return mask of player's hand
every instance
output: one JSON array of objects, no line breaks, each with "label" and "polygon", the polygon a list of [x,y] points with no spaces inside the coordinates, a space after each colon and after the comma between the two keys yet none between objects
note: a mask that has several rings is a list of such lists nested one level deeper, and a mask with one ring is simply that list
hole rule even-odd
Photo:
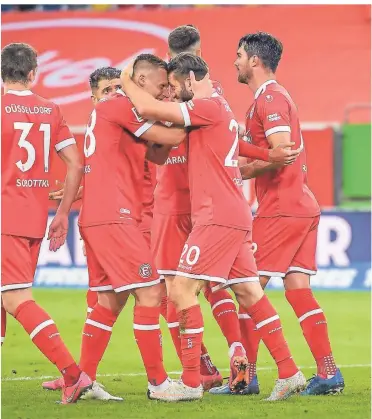
[{"label": "player's hand", "polygon": [[246,130],[245,127],[245,125],[243,124],[238,124],[238,134],[239,138],[243,138]]},{"label": "player's hand", "polygon": [[131,79],[132,78],[134,69],[133,70],[134,64],[134,60],[133,60],[122,70],[120,78],[122,81],[122,82],[129,78]]},{"label": "player's hand", "polygon": [[296,143],[292,142],[288,144],[279,144],[274,148],[269,151],[269,161],[272,163],[276,163],[285,165],[289,165],[294,163],[302,150],[299,148],[295,150],[288,148],[292,146]]},{"label": "player's hand", "polygon": [[60,182],[61,181],[56,180],[56,186],[60,188],[56,191],[50,192],[49,195],[49,200],[62,200],[64,192],[64,183]]},{"label": "player's hand", "polygon": [[59,214],[57,213],[52,221],[50,225],[47,239],[51,241],[50,242],[49,249],[55,252],[65,243],[67,235],[69,222],[68,219],[68,214]]},{"label": "player's hand", "polygon": [[211,97],[213,92],[213,88],[212,83],[209,77],[209,73],[206,74],[204,78],[199,81],[196,81],[194,72],[190,70],[190,77],[191,87],[194,94],[193,98],[196,99],[210,98]]}]

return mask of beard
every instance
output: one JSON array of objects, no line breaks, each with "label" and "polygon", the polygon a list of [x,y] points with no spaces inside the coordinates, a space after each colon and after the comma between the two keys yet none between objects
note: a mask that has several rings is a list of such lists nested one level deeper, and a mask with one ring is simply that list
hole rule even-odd
[{"label": "beard", "polygon": [[248,72],[242,73],[238,73],[238,80],[239,82],[244,84],[248,84],[249,82],[252,77],[252,73],[247,71]]},{"label": "beard", "polygon": [[184,102],[188,101],[192,99],[194,95],[193,93],[188,91],[185,86],[183,86],[180,93],[180,99]]}]

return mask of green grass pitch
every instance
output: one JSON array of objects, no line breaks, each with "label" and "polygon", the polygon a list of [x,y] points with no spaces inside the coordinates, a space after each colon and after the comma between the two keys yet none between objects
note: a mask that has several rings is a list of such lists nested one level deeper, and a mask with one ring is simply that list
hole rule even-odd
[{"label": "green grass pitch", "polygon": [[[370,390],[371,378],[370,371],[370,294],[362,292],[329,292],[323,291],[316,294],[327,316],[334,355],[344,375],[346,386],[343,395],[310,397],[295,396],[284,402],[270,403],[263,401],[272,389],[276,375],[274,364],[265,347],[261,344],[258,363],[261,394],[257,396],[212,396],[207,393],[202,401],[171,404],[149,401],[146,396],[146,379],[138,350],[133,337],[132,324],[132,302],[126,307],[114,329],[112,339],[99,369],[99,379],[113,394],[125,397],[124,403],[113,402],[81,401],[77,405],[61,406],[54,403],[61,398],[58,392],[48,392],[41,389],[42,376],[57,376],[58,372],[33,346],[25,332],[12,318],[8,320],[7,336],[2,351],[2,418],[7,419],[76,419],[95,418],[99,419],[136,418],[158,419],[163,418],[191,419],[198,418],[208,419],[213,418],[233,419],[238,418],[257,418],[360,419],[369,418],[371,413]],[[36,289],[35,298],[50,314],[57,324],[64,340],[75,356],[79,357],[80,336],[85,314],[85,292],[80,290],[58,290]],[[295,359],[309,379],[315,371],[314,363],[294,314],[280,291],[270,291],[268,295],[281,316],[285,334]],[[224,375],[228,375],[227,346],[205,300],[201,297],[205,322],[205,341],[212,359]],[[180,371],[180,366],[164,322],[162,322],[164,355],[167,370],[173,372]]]}]

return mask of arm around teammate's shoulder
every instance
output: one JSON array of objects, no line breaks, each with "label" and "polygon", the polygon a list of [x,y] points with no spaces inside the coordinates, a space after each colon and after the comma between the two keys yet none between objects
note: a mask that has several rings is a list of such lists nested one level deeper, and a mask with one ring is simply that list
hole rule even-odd
[{"label": "arm around teammate's shoulder", "polygon": [[167,127],[160,123],[155,123],[142,134],[141,138],[149,142],[162,145],[175,146],[179,145],[183,141],[185,140],[187,134],[183,128],[173,126],[171,127]]}]

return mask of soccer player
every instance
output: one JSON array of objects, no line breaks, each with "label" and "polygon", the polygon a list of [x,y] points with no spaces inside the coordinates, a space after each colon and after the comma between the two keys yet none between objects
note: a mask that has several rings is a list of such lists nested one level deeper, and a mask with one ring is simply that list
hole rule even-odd
[{"label": "soccer player", "polygon": [[317,202],[307,183],[307,168],[305,152],[297,108],[288,92],[276,80],[275,73],[281,58],[283,48],[281,42],[271,35],[263,32],[257,32],[240,38],[235,65],[238,71],[238,80],[242,83],[247,84],[254,93],[254,101],[247,113],[246,129],[255,144],[261,147],[274,147],[280,143],[290,145],[290,141],[303,150],[294,165],[279,168],[275,165],[256,161],[241,168],[243,179],[256,178],[256,190],[258,202],[258,208],[253,224],[253,241],[257,247],[255,255],[262,287],[264,288],[272,276],[283,278],[286,297],[298,318],[306,340],[317,364],[317,375],[311,379],[303,395],[314,395],[341,392],[345,386],[341,372],[336,366],[332,353],[325,316],[313,294],[310,285],[310,276],[316,274],[316,262],[315,258],[320,210]]},{"label": "soccer player", "polygon": [[[121,79],[123,88],[143,118],[168,121],[188,128],[188,171],[191,200],[192,230],[182,251],[176,277],[168,291],[169,298],[175,304],[180,327],[183,373],[180,381],[174,382],[162,392],[154,391],[150,397],[171,401],[200,399],[203,394],[199,370],[199,360],[203,331],[203,320],[197,296],[205,281],[219,283],[222,287],[231,286],[239,303],[252,318],[262,339],[277,364],[279,377],[269,400],[285,399],[305,386],[306,380],[295,364],[283,335],[279,317],[260,286],[252,249],[251,232],[252,217],[249,206],[242,192],[242,180],[237,162],[238,154],[238,124],[227,102],[215,91],[208,100],[204,87],[208,85],[208,78],[201,83],[202,92],[194,91],[199,84],[192,81],[193,73],[199,81],[208,74],[207,64],[199,57],[185,52],[176,56],[168,65],[168,78],[176,98],[182,99],[183,103],[157,102],[149,94],[138,88],[131,78],[132,72],[131,65],[122,71]],[[244,369],[244,349],[239,345],[232,349],[231,364],[235,367],[236,375],[230,376],[230,387],[236,389],[248,382]]]},{"label": "soccer player", "polygon": [[[139,228],[142,206],[142,192],[145,158],[161,149],[157,147],[147,146],[147,143],[161,140],[170,143],[183,141],[185,134],[182,128],[168,128],[143,119],[128,98],[121,93],[110,99],[99,102],[92,113],[86,132],[84,149],[85,161],[85,173],[83,193],[83,203],[79,221],[80,231],[86,246],[90,290],[98,291],[98,302],[89,315],[84,326],[81,351],[80,366],[95,381],[98,365],[105,351],[111,336],[112,329],[131,292],[135,296],[134,322],[134,331],[147,374],[149,395],[156,391],[163,392],[171,384],[162,362],[161,337],[159,323],[160,303],[164,288],[155,268],[149,248]],[[141,89],[146,89],[158,103],[164,95],[168,85],[166,63],[153,55],[144,54],[137,57],[134,66],[134,79]]]},{"label": "soccer player", "polygon": [[1,281],[2,303],[4,310],[15,318],[24,328],[37,348],[58,368],[64,379],[61,404],[75,403],[93,383],[86,373],[82,372],[65,346],[54,322],[46,312],[33,300],[32,293],[33,280],[41,244],[46,229],[48,214],[48,195],[51,152],[56,151],[66,165],[67,171],[65,193],[49,229],[50,250],[56,251],[65,241],[68,228],[68,215],[82,177],[82,167],[75,141],[70,132],[57,105],[33,93],[30,89],[35,79],[37,68],[37,53],[30,45],[20,43],[12,43],[3,48],[1,55],[1,76],[4,83],[4,95],[2,99],[2,229],[1,234],[2,246]]}]

